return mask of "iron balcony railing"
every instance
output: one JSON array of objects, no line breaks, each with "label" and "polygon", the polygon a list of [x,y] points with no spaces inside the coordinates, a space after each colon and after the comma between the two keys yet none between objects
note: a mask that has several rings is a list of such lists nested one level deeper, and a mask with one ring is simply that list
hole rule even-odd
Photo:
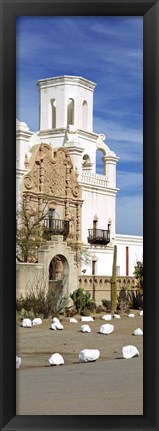
[{"label": "iron balcony railing", "polygon": [[105,245],[109,243],[110,241],[110,230],[96,229],[89,229],[88,232],[88,242],[91,244],[103,244]]},{"label": "iron balcony railing", "polygon": [[67,220],[55,219],[51,217],[47,216],[44,219],[44,230],[53,234],[54,235],[63,235],[65,239],[68,235],[69,231],[69,221]]}]

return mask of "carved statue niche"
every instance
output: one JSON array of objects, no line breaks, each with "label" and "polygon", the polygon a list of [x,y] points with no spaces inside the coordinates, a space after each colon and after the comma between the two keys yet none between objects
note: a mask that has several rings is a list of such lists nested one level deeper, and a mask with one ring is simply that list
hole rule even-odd
[{"label": "carved statue niche", "polygon": [[76,240],[76,207],[72,208],[70,208],[69,213],[69,218],[68,216],[69,222],[69,231],[68,240],[69,242],[73,242],[73,244]]},{"label": "carved statue niche", "polygon": [[59,256],[55,256],[52,260],[50,264],[49,271],[49,279],[52,280],[56,280],[54,281],[60,280],[62,279],[63,273],[63,264]]}]

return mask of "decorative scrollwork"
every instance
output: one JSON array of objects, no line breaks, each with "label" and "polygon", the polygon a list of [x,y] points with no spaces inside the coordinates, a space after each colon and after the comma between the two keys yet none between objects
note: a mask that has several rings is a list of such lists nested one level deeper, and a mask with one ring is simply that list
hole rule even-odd
[{"label": "decorative scrollwork", "polygon": [[30,176],[26,176],[24,179],[24,184],[26,189],[31,189],[33,185],[32,178]]},{"label": "decorative scrollwork", "polygon": [[73,185],[72,190],[74,196],[77,197],[78,197],[78,196],[80,192],[80,188],[78,184],[74,184],[76,185]]}]

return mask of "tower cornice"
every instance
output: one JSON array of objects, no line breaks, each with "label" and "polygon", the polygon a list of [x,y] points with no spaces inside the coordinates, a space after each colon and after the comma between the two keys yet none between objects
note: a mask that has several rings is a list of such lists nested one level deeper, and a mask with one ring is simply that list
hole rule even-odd
[{"label": "tower cornice", "polygon": [[65,76],[61,76],[49,78],[37,81],[37,86],[42,89],[50,86],[57,85],[67,84],[72,86],[73,85],[77,85],[88,89],[88,88],[93,91],[95,89],[96,85],[97,84],[87,79],[80,76],[75,76],[63,75]]}]

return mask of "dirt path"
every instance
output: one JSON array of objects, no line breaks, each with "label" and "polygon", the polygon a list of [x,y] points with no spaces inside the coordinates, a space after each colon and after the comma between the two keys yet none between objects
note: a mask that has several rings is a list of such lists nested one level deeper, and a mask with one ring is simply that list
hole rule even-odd
[{"label": "dirt path", "polygon": [[[61,331],[50,330],[50,320],[44,321],[42,325],[30,328],[22,328],[17,324],[17,355],[22,358],[21,368],[17,370],[17,414],[48,415],[143,415],[143,337],[131,335],[137,327],[143,328],[143,319],[136,311],[134,319],[124,316],[119,319],[113,319],[109,322],[102,321],[100,316],[95,316],[95,322],[89,322],[92,333],[80,333],[80,327],[82,323],[72,324],[65,318],[60,318],[65,329]],[[94,348],[100,350],[100,357],[97,362],[92,363],[80,364],[78,356],[80,351],[86,348]],[[128,360],[122,359],[122,347],[128,344],[135,344],[141,356]],[[49,367],[48,358],[55,352],[59,352],[64,358],[65,362],[64,366]],[[113,323],[114,331],[110,336],[99,334],[99,326],[104,323]]]}]

